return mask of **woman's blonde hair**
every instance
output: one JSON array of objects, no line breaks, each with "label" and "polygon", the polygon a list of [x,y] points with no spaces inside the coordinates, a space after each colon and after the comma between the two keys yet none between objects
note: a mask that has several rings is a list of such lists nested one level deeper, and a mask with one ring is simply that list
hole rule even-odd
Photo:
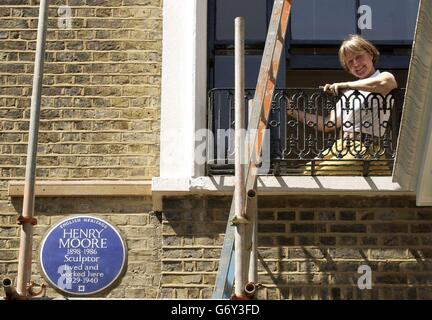
[{"label": "woman's blonde hair", "polygon": [[355,54],[359,54],[364,52],[368,53],[372,56],[372,60],[374,65],[375,66],[378,61],[380,54],[376,47],[370,42],[362,37],[358,35],[350,35],[342,44],[339,50],[339,60],[341,65],[345,70],[349,71],[349,70],[345,62],[345,56],[347,51],[352,52]]}]

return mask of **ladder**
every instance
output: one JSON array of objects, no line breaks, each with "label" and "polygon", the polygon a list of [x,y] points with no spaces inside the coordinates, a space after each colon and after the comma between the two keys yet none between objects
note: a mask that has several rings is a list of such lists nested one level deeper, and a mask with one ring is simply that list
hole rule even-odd
[{"label": "ladder", "polygon": [[[247,160],[248,164],[245,173],[244,183],[246,194],[244,207],[246,211],[246,218],[251,210],[256,210],[256,184],[258,171],[260,164],[258,160],[261,154],[270,110],[278,73],[281,55],[284,47],[285,39],[285,35],[288,23],[291,9],[291,0],[275,0],[272,13],[260,69],[255,94],[252,103],[252,109],[248,126],[248,131],[251,135],[253,146],[249,151]],[[234,237],[236,229],[240,227],[244,222],[240,222],[236,219],[235,200],[233,199],[230,210],[217,276],[213,295],[213,299],[244,298],[232,296],[234,284],[234,269],[235,265],[234,250]],[[250,231],[245,240],[246,243],[251,244],[253,240]],[[248,254],[244,261],[249,262],[250,257]],[[242,289],[246,286],[244,282]]]}]

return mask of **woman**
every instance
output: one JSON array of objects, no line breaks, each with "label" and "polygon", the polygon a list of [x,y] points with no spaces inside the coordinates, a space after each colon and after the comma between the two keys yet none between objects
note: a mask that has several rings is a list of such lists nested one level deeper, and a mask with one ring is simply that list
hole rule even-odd
[{"label": "woman", "polygon": [[[355,81],[326,84],[322,87],[324,91],[337,95],[344,93],[336,105],[336,110],[332,110],[328,116],[324,117],[309,113],[289,110],[288,115],[295,117],[302,122],[316,122],[319,131],[333,132],[343,126],[343,135],[341,139],[337,140],[333,147],[325,152],[322,160],[351,159],[357,158],[360,154],[362,159],[370,159],[371,155],[367,150],[364,143],[365,137],[371,144],[374,137],[383,137],[385,130],[382,123],[388,121],[391,111],[382,109],[383,102],[382,97],[369,95],[371,93],[378,93],[385,97],[398,86],[394,76],[389,72],[380,72],[375,66],[379,58],[379,53],[375,46],[360,36],[351,34],[342,44],[339,50],[339,60],[343,68],[359,80]],[[335,166],[335,161],[321,161],[316,169],[329,174],[341,174],[341,169]],[[351,166],[357,163],[350,161],[343,164],[349,164],[348,170],[359,169]],[[367,101],[373,109],[364,108]]]}]

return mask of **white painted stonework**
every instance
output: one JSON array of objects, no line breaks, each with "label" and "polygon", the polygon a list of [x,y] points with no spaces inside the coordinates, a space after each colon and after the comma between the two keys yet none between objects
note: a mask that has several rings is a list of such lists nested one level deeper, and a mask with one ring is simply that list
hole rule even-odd
[{"label": "white painted stonework", "polygon": [[207,97],[206,89],[207,81],[207,1],[197,0],[165,0],[163,8],[163,38],[162,71],[161,116],[161,132],[160,177],[183,178],[204,175],[204,165],[197,165],[194,160],[195,156],[195,131],[205,128]]},{"label": "white painted stonework", "polygon": [[404,105],[393,176],[393,180],[406,189],[415,191],[417,206],[432,206],[432,40],[431,36],[432,28],[432,1],[421,1],[419,11],[408,78]]},{"label": "white painted stonework", "polygon": [[[367,197],[393,195],[410,196],[414,196],[414,192],[405,190],[398,184],[391,181],[392,177],[332,177],[328,176],[322,177],[300,176],[260,176],[257,181],[258,189],[258,195],[263,196],[313,195],[338,195],[342,196],[351,195],[357,195]],[[152,179],[152,192],[153,210],[158,211],[163,211],[162,202],[163,197],[176,196],[232,196],[234,191],[234,176],[216,176],[214,177],[180,178],[174,179],[157,177]]]},{"label": "white painted stonework", "polygon": [[[324,177],[298,176],[259,176],[257,182],[259,195],[280,195],[299,194],[304,195],[308,194],[359,195],[369,196],[386,195],[413,195],[413,193],[402,189],[399,184],[391,182],[391,177],[346,177],[336,176],[332,177],[328,176]],[[157,194],[164,196],[167,195],[212,195],[219,196],[232,195],[234,188],[234,176],[216,176],[214,177],[205,177],[176,179],[168,178],[153,178],[152,183],[152,192],[153,196]]]}]

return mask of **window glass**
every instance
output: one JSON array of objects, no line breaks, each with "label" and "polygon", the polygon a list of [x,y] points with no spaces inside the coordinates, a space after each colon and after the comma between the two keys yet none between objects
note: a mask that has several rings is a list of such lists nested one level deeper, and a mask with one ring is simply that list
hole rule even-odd
[{"label": "window glass", "polygon": [[361,34],[366,38],[370,40],[383,41],[412,41],[414,34],[416,22],[419,3],[419,0],[360,0],[360,4],[369,6],[371,8],[372,18],[372,22],[371,29],[365,29],[361,30]]},{"label": "window glass", "polygon": [[266,22],[267,18],[267,0],[216,0],[216,41],[234,41],[234,19],[239,16],[243,16],[245,19],[245,33],[246,41],[260,41],[264,42],[267,34],[267,26]]},{"label": "window glass", "polygon": [[[215,56],[215,82],[214,87],[218,88],[227,87],[231,88],[234,87],[234,56]],[[254,88],[256,87],[262,56],[260,55],[245,55],[245,88]],[[282,56],[278,75],[277,86],[284,86],[284,78],[285,60]]]},{"label": "window glass", "polygon": [[292,0],[291,28],[291,38],[295,41],[311,41],[316,40],[333,41],[342,40],[346,38],[348,34],[355,34],[357,31],[357,9],[355,0]]}]

